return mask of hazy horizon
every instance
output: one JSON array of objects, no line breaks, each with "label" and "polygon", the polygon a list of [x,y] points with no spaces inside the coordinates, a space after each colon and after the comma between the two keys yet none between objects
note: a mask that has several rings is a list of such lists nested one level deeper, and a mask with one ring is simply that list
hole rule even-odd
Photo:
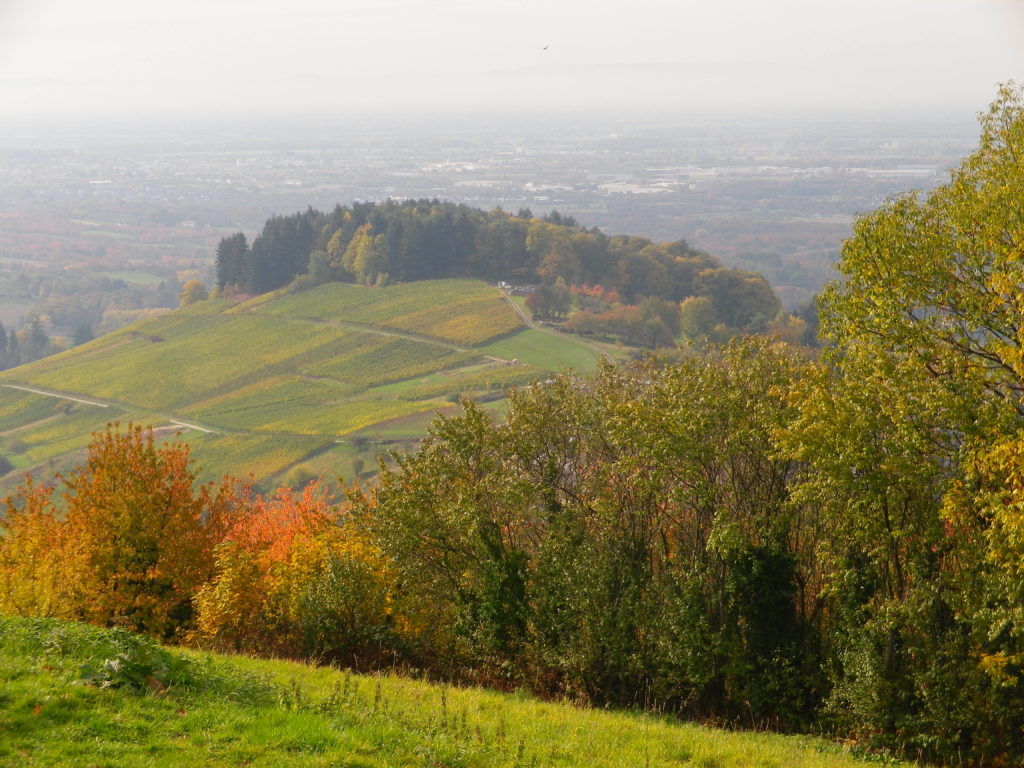
[{"label": "hazy horizon", "polygon": [[202,3],[192,0],[154,7],[127,0],[101,0],[85,5],[67,0],[0,0],[0,116],[17,123],[68,118],[197,119],[223,121],[260,114],[273,121],[309,115],[353,117],[363,114],[563,114],[575,111],[657,113],[720,113],[865,111],[888,114],[947,111],[972,116],[994,98],[998,82],[1024,78],[1024,3],[1008,0],[783,0],[772,4],[738,0],[709,3],[636,0],[626,10],[571,0],[552,6],[535,1],[311,0]]}]

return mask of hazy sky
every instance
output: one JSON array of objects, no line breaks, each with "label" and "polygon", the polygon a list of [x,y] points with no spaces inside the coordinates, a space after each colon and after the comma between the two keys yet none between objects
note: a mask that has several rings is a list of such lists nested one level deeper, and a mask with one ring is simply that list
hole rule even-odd
[{"label": "hazy sky", "polygon": [[890,110],[938,107],[978,111],[993,98],[997,82],[1024,78],[1024,0],[503,0],[142,0],[0,0],[0,115],[27,117],[57,113],[207,113],[217,117],[260,109],[280,116],[309,109],[337,113],[376,107],[457,107],[559,109],[585,106],[672,109],[856,106]]}]

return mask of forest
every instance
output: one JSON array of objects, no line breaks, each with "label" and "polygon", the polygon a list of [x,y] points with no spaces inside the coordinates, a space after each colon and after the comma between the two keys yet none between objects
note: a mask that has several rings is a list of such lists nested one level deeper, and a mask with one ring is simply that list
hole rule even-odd
[{"label": "forest", "polygon": [[23,304],[29,307],[18,328],[14,321],[7,328],[0,322],[0,369],[10,368],[39,359],[80,344],[132,322],[161,314],[179,305],[181,286],[174,274],[162,276],[139,271],[146,283],[129,282],[119,277],[79,268],[64,268],[37,272],[0,275],[0,297],[16,305]]},{"label": "forest", "polygon": [[589,306],[581,309],[569,330],[608,333],[632,343],[672,346],[680,332],[679,303],[691,298],[705,301],[691,316],[700,333],[726,337],[738,331],[759,332],[779,315],[780,305],[768,283],[757,273],[724,268],[714,257],[692,248],[684,241],[658,245],[643,237],[604,235],[598,228],[584,229],[573,219],[554,211],[538,219],[526,208],[513,215],[498,209],[490,212],[436,200],[390,200],[383,203],[353,203],[326,214],[313,210],[269,219],[250,246],[243,232],[221,240],[216,259],[217,287],[222,293],[260,294],[295,282],[299,288],[336,280],[374,285],[451,277],[471,277],[537,287],[530,306],[539,318],[565,318],[574,293],[590,296]]},{"label": "forest", "polygon": [[460,415],[436,419],[423,446],[382,465],[377,483],[349,486],[345,500],[331,500],[315,484],[261,498],[236,480],[196,487],[184,443],[159,444],[143,429],[112,426],[93,443],[86,464],[62,479],[64,491],[29,481],[6,500],[0,543],[0,611],[76,618],[224,649],[333,662],[364,670],[395,665],[440,679],[479,683],[596,705],[647,708],[734,726],[828,733],[907,757],[949,765],[1014,765],[1024,760],[1024,397],[1024,90],[1008,84],[981,120],[980,146],[933,193],[901,195],[858,220],[838,265],[844,279],[830,286],[819,303],[826,348],[820,355],[764,337],[740,339],[693,354],[602,366],[593,376],[566,374],[510,392],[510,409],[501,421],[467,400]]}]

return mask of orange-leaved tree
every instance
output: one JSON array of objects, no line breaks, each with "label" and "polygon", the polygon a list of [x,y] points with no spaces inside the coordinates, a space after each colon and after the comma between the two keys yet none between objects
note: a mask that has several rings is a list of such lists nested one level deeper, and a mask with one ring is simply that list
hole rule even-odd
[{"label": "orange-leaved tree", "polygon": [[192,597],[213,572],[213,549],[223,537],[236,496],[234,481],[196,486],[196,478],[189,466],[189,446],[181,442],[158,444],[151,430],[131,425],[122,433],[117,423],[94,435],[85,464],[61,478],[65,484],[66,523],[85,554],[86,565],[82,577],[89,591],[81,606],[83,617],[93,622],[119,624],[133,630],[168,636],[192,622]]},{"label": "orange-leaved tree", "polygon": [[271,498],[250,495],[241,504],[224,541],[216,549],[216,577],[200,589],[196,598],[198,639],[221,648],[299,657],[328,657],[358,666],[378,663],[391,646],[393,621],[389,575],[377,550],[364,541],[319,483],[307,486],[300,494],[284,487]]},{"label": "orange-leaved tree", "polygon": [[54,503],[52,489],[34,485],[31,478],[5,500],[4,536],[0,540],[0,610],[35,615],[58,615],[169,637],[192,624],[192,596],[212,575],[214,546],[223,539],[237,495],[233,481],[198,486],[189,465],[189,447],[181,442],[158,444],[151,429],[128,425],[123,433],[116,422],[93,436],[85,463],[59,479],[66,485],[60,506]]}]

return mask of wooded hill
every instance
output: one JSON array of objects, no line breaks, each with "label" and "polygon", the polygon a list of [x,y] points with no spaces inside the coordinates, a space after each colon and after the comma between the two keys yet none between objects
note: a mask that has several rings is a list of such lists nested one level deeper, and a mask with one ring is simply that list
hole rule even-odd
[{"label": "wooded hill", "polygon": [[242,232],[222,240],[217,250],[217,283],[221,291],[257,294],[279,288],[298,278],[314,284],[333,281],[379,284],[454,277],[468,277],[518,284],[600,286],[629,306],[655,299],[676,303],[695,297],[705,297],[711,302],[701,307],[707,322],[745,331],[759,331],[779,313],[780,304],[760,274],[724,268],[713,256],[690,247],[684,240],[659,245],[643,237],[603,234],[598,228],[582,229],[575,220],[555,212],[538,219],[527,209],[513,215],[498,209],[489,212],[436,200],[389,201],[382,203],[352,203],[325,214],[315,210],[270,218],[250,246]]}]

